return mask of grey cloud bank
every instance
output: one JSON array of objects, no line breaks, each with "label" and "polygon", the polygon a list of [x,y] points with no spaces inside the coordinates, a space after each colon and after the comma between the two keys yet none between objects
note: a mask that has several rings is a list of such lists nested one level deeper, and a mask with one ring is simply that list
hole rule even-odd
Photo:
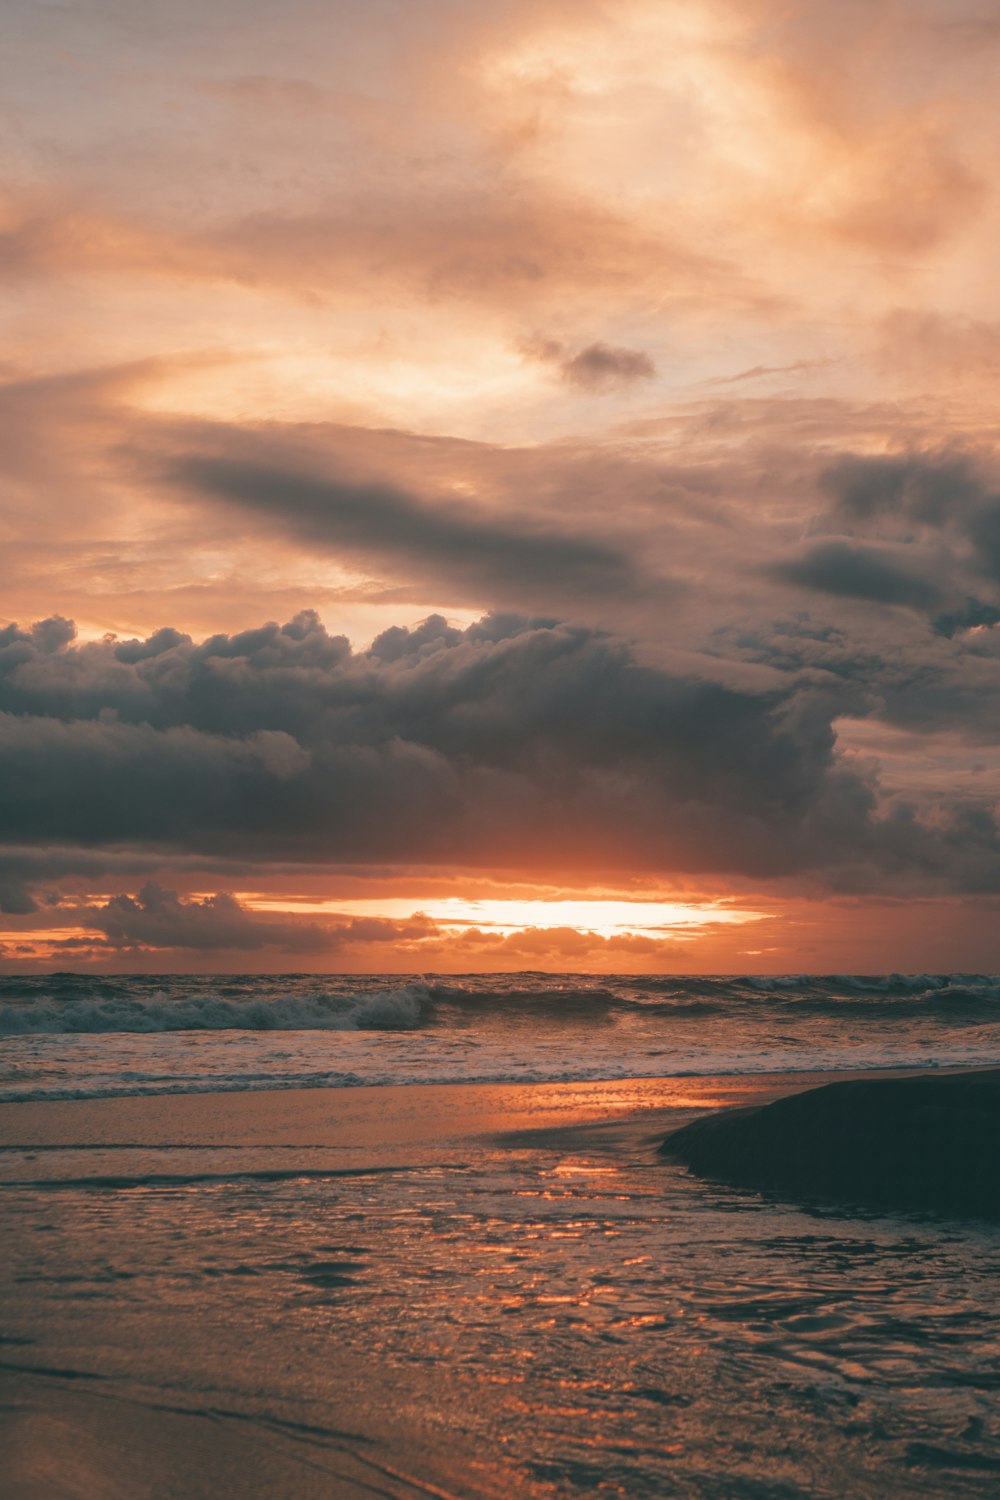
[{"label": "grey cloud bank", "polygon": [[[1000,889],[1000,844],[993,807],[965,796],[923,807],[911,799],[881,799],[874,769],[838,756],[833,720],[865,709],[856,684],[791,672],[782,686],[755,692],[640,663],[627,643],[585,627],[493,615],[462,631],[433,616],[416,630],[392,629],[358,653],[306,611],[287,624],[197,642],[171,629],[140,640],[75,643],[59,618],[0,632],[0,817],[8,845],[120,847],[256,861],[415,861],[481,867],[571,865],[581,872],[628,868],[767,879],[801,870],[846,887],[898,882],[948,889]],[[7,902],[24,910],[33,896],[14,863],[5,874]],[[150,923],[156,913],[109,909],[108,921]]]}]

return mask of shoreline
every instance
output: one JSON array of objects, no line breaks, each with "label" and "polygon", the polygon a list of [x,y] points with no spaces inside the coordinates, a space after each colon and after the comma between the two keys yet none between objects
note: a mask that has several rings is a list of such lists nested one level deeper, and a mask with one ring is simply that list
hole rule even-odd
[{"label": "shoreline", "polygon": [[[295,1151],[324,1152],[342,1165],[385,1164],[405,1157],[409,1164],[434,1157],[457,1142],[497,1136],[526,1145],[563,1136],[570,1150],[569,1132],[661,1132],[712,1112],[758,1107],[837,1082],[921,1076],[929,1071],[917,1068],[597,1080],[567,1082],[402,1084],[136,1095],[74,1100],[29,1100],[0,1102],[0,1181],[11,1181],[12,1155],[41,1153],[31,1164],[38,1181],[52,1175],[43,1159],[64,1150],[95,1156],[101,1152],[226,1152],[294,1155]],[[991,1070],[962,1067],[930,1070],[933,1078]]]},{"label": "shoreline", "polygon": [[369,1146],[400,1130],[408,1143],[430,1143],[447,1139],[593,1123],[629,1116],[723,1108],[773,1096],[827,1075],[756,1074],[672,1079],[662,1077],[552,1082],[399,1084],[185,1092],[76,1099],[5,1101],[0,1104],[0,1144],[8,1147],[102,1146],[127,1141],[140,1145],[293,1147],[308,1144]]}]

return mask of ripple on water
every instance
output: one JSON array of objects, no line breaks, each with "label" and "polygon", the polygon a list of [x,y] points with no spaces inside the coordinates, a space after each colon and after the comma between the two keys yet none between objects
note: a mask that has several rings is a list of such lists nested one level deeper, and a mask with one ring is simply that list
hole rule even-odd
[{"label": "ripple on water", "polygon": [[[176,1395],[210,1389],[216,1404],[296,1422],[448,1447],[487,1466],[500,1493],[656,1496],[995,1496],[1000,1457],[995,1391],[1000,1387],[1000,1235],[906,1220],[821,1216],[709,1189],[682,1174],[600,1154],[566,1161],[553,1151],[498,1152],[484,1146],[459,1173],[440,1167],[398,1175],[154,1183],[141,1192],[59,1189],[60,1210],[27,1188],[4,1190],[11,1254],[2,1276],[11,1337],[38,1341],[11,1349],[19,1364],[90,1371],[122,1385],[151,1384]],[[493,1493],[480,1471],[473,1493]],[[100,1304],[76,1294],[100,1291]]]}]

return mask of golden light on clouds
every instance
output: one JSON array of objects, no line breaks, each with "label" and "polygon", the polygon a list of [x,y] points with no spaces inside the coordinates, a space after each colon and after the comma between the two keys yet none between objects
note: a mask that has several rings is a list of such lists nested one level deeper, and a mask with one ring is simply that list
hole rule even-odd
[{"label": "golden light on clouds", "polygon": [[248,909],[263,912],[280,912],[347,917],[371,917],[402,921],[421,915],[444,928],[480,928],[507,935],[529,930],[569,929],[606,938],[621,935],[670,938],[680,934],[695,937],[713,928],[745,925],[766,919],[769,913],[719,902],[674,902],[580,898],[572,899],[520,899],[447,897],[417,901],[397,897],[351,901],[273,901],[253,894],[240,897]]}]

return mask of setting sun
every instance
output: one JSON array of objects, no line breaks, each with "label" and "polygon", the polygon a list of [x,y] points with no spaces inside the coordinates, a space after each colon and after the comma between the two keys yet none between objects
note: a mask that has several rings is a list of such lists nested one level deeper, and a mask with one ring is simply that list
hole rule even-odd
[{"label": "setting sun", "polygon": [[720,926],[737,926],[763,920],[769,913],[731,906],[722,902],[671,902],[588,899],[466,899],[457,897],[423,900],[392,898],[351,901],[301,902],[262,899],[251,895],[240,898],[248,909],[263,912],[293,912],[348,917],[378,917],[399,922],[421,914],[440,926],[488,929],[504,935],[532,929],[569,929],[606,938],[621,935],[670,937],[678,932],[697,934],[698,929]]}]

